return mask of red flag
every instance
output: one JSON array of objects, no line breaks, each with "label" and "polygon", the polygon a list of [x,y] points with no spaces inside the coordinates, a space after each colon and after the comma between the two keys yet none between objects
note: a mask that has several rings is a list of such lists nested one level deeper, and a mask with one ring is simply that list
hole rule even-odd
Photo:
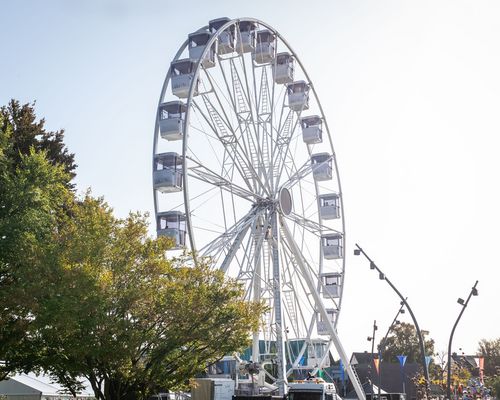
[{"label": "red flag", "polygon": [[379,359],[377,358],[378,359],[373,359],[373,361],[377,374],[379,374]]}]

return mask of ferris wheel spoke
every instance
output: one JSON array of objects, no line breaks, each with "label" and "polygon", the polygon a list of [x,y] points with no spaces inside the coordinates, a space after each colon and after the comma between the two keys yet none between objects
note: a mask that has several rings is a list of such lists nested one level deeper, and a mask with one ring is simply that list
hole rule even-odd
[{"label": "ferris wheel spoke", "polygon": [[[253,165],[257,165],[257,172],[266,188],[267,193],[271,193],[271,186],[269,180],[268,174],[264,172],[269,163],[266,157],[266,149],[265,142],[259,140],[260,138],[259,121],[255,121],[253,115],[251,101],[250,102],[251,95],[249,92],[245,92],[245,88],[242,83],[239,75],[233,60],[231,58],[230,63],[232,82],[232,89],[234,93],[233,109],[239,126],[240,134],[238,139],[242,141],[242,146],[245,150],[248,159]],[[221,67],[228,92],[231,91],[227,78],[222,67]],[[248,79],[246,75],[246,69],[242,69],[245,76],[246,87],[248,91]]]},{"label": "ferris wheel spoke", "polygon": [[[277,178],[275,184],[275,190],[279,187],[284,170],[287,169],[289,164],[295,165],[295,157],[297,150],[297,140],[296,133],[300,131],[298,128],[300,119],[300,116],[293,112],[290,117],[290,114],[285,121],[279,141],[277,143],[277,150],[275,155],[273,156],[276,160]],[[292,155],[291,147],[295,142],[295,150]],[[293,118],[296,114],[297,118]]]},{"label": "ferris wheel spoke", "polygon": [[333,156],[331,156],[324,161],[315,165],[308,161],[301,166],[292,176],[290,176],[288,180],[282,184],[282,187],[285,187],[289,189],[298,183],[298,182],[306,177],[314,171],[315,169],[320,168],[324,165],[326,165],[329,161],[333,159]]},{"label": "ferris wheel spoke", "polygon": [[193,162],[195,165],[188,168],[189,171],[188,176],[195,178],[208,184],[222,189],[236,195],[249,201],[253,201],[261,198],[248,190],[237,185],[233,182],[225,178],[201,164],[193,158],[187,156],[186,158]]},{"label": "ferris wheel spoke", "polygon": [[300,296],[299,291],[301,287],[296,287],[296,283],[291,268],[293,268],[293,264],[286,251],[282,247],[281,257],[282,255],[282,262],[285,267],[283,273],[283,285],[282,283],[285,307],[292,330],[293,329],[294,337],[304,337],[304,330],[305,322],[302,310],[298,305]]},{"label": "ferris wheel spoke", "polygon": [[256,192],[258,188],[268,194],[267,189],[259,177],[258,173],[255,169],[252,162],[238,140],[235,130],[231,127],[230,123],[221,116],[206,94],[203,94],[202,97],[206,108],[208,112],[208,117],[204,112],[202,107],[193,99],[193,104],[200,113],[208,125],[215,134],[221,143],[228,151],[236,168],[250,190]]},{"label": "ferris wheel spoke", "polygon": [[238,237],[242,232],[246,232],[259,215],[258,211],[253,208],[235,224],[227,230],[218,236],[202,248],[199,250],[200,255],[205,256],[211,255],[216,259],[224,249],[229,249],[230,253],[234,239]]},{"label": "ferris wheel spoke", "polygon": [[339,231],[322,224],[316,222],[307,218],[301,216],[292,212],[290,215],[286,216],[286,218],[292,221],[300,226],[305,228],[310,232],[318,236],[320,236],[322,232],[327,231],[329,232],[342,233]]},{"label": "ferris wheel spoke", "polygon": [[[311,301],[311,297],[308,293],[308,290],[304,284],[304,280],[301,276],[294,281],[298,284],[292,286],[296,295],[297,300],[303,303],[307,300],[307,304],[301,307],[297,307],[300,314],[303,326],[306,331],[305,336],[301,333],[295,337],[304,337],[305,339],[298,354],[290,359],[291,368],[287,372],[287,376],[293,372],[293,369],[298,367],[301,360],[307,349],[307,347],[311,342],[310,340],[317,318],[316,312],[310,313],[310,318],[307,322],[304,315],[304,308],[311,310],[315,310],[315,306]],[[296,263],[289,247],[287,244],[286,240],[282,240],[283,252],[286,256],[288,260],[287,262],[288,268],[293,267],[293,271],[297,273],[298,267]]]}]

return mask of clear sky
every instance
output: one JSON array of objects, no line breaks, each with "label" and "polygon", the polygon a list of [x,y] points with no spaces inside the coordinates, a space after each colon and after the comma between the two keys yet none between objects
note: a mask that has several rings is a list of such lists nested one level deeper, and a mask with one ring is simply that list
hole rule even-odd
[{"label": "clear sky", "polygon": [[151,160],[156,103],[171,59],[188,34],[216,17],[256,17],[274,26],[298,53],[318,92],[333,135],[344,193],[348,255],[345,296],[338,330],[347,352],[368,350],[373,319],[377,320],[383,335],[399,306],[399,301],[362,258],[350,256],[357,241],[407,297],[422,329],[429,330],[438,350],[446,350],[450,331],[460,309],[456,298],[467,296],[476,279],[480,296],[472,299],[455,334],[454,349],[474,353],[481,338],[500,338],[500,277],[498,256],[500,219],[499,158],[500,139],[500,2],[483,0],[275,1],[133,1],[89,0],[73,1],[1,0],[0,105],[15,97],[22,102],[36,101],[37,114],[46,118],[48,129],[66,128],[66,141],[79,166],[76,182],[80,192],[91,186],[95,195],[103,195],[121,217],[131,210],[152,211]]}]

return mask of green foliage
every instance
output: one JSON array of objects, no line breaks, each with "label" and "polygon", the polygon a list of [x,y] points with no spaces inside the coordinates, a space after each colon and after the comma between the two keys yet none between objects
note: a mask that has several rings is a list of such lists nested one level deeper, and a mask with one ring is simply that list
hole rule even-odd
[{"label": "green foliage", "polygon": [[[0,366],[0,375],[15,371],[47,371],[73,394],[79,389],[81,376],[88,378],[98,399],[111,400],[134,398],[144,399],[153,393],[181,387],[194,375],[225,354],[245,349],[252,331],[256,329],[263,308],[261,304],[248,303],[243,300],[243,289],[218,271],[213,271],[205,264],[187,268],[181,260],[166,260],[165,253],[171,244],[166,238],[152,239],[147,236],[147,217],[137,213],[122,219],[115,218],[110,207],[101,199],[93,198],[89,192],[81,199],[76,198],[69,185],[73,164],[58,161],[35,143],[26,150],[23,144],[37,137],[32,130],[23,130],[18,127],[33,124],[34,115],[11,103],[11,109],[3,108],[0,114],[0,321],[0,359],[6,362]],[[43,128],[43,119],[37,126]],[[53,137],[53,143],[62,143]]]},{"label": "green foliage", "polygon": [[495,339],[491,340],[482,339],[479,343],[478,351],[478,356],[484,357],[484,374],[487,376],[494,376],[500,373],[500,338]]},{"label": "green foliage", "polygon": [[485,378],[485,386],[486,386],[491,389],[492,393],[490,393],[498,399],[499,397],[500,399],[500,376],[497,375],[497,376]]},{"label": "green foliage", "polygon": [[[415,326],[408,323],[402,323],[394,327],[391,333],[387,338],[384,345],[384,349],[382,353],[382,359],[388,362],[397,362],[397,355],[407,355],[407,363],[414,362],[420,363],[421,359],[421,355],[419,343]],[[422,333],[426,355],[430,355],[434,354],[434,340],[425,337],[429,334],[425,331],[421,331]]]},{"label": "green foliage", "polygon": [[38,152],[45,151],[47,160],[53,165],[61,165],[67,175],[67,185],[74,176],[74,171],[76,167],[74,160],[74,154],[69,153],[64,144],[64,130],[54,131],[46,131],[44,127],[45,123],[45,119],[37,120],[34,108],[34,103],[21,105],[18,100],[11,100],[8,105],[0,108],[0,145],[8,158],[12,163],[15,168],[21,161],[22,156],[29,155],[32,150]]},{"label": "green foliage", "polygon": [[5,360],[8,372],[9,355],[22,351],[28,328],[32,322],[34,311],[37,307],[37,298],[44,296],[47,289],[39,284],[36,279],[43,271],[46,250],[52,245],[55,233],[66,217],[64,210],[72,203],[72,195],[66,185],[68,177],[61,166],[50,164],[43,153],[32,152],[27,155],[21,155],[15,169],[5,167],[10,163],[5,156],[5,141],[2,141],[1,154],[3,154],[0,178],[0,305],[0,359]]}]

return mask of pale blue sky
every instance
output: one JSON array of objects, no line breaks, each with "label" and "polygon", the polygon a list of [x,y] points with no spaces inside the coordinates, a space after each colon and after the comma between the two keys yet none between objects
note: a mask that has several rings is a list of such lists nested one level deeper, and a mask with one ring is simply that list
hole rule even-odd
[{"label": "pale blue sky", "polygon": [[355,242],[359,242],[408,298],[423,329],[429,330],[436,341],[436,350],[446,350],[449,332],[458,313],[457,297],[465,297],[477,278],[480,297],[473,298],[455,334],[454,347],[474,352],[479,339],[500,337],[498,239],[500,193],[498,189],[500,118],[500,4],[496,1],[313,1],[69,1],[1,0],[0,105],[14,97],[23,102],[37,100],[37,114],[46,118],[48,129],[66,128],[66,141],[79,164],[77,182],[80,192],[91,185],[95,194],[104,196],[121,217],[131,210],[152,211],[151,158],[155,109],[169,62],[187,34],[217,17],[255,16],[277,28],[297,52],[316,87],[332,132],[339,164],[345,200],[348,262],[344,306],[338,330],[348,352],[367,350],[371,325],[376,318],[383,333],[398,308],[398,299],[361,259],[350,256]]}]

